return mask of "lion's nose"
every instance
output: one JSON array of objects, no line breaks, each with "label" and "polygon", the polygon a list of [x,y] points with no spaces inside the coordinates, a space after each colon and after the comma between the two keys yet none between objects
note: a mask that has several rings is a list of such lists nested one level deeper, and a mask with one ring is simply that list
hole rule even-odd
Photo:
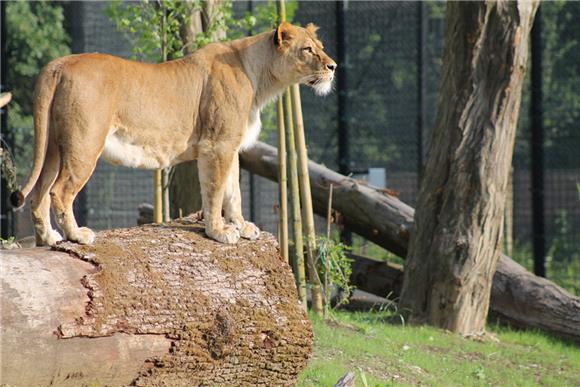
[{"label": "lion's nose", "polygon": [[337,67],[336,63],[331,63],[326,65],[329,70],[333,72],[335,71]]}]

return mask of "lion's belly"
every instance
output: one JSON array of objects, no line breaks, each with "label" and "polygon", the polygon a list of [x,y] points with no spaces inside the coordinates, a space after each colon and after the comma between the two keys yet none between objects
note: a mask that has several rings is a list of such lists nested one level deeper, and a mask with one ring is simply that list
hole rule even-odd
[{"label": "lion's belly", "polygon": [[135,168],[148,169],[154,169],[167,167],[174,163],[174,155],[165,153],[160,149],[145,145],[136,144],[111,132],[106,140],[104,149],[101,156],[107,161],[113,164],[118,165]]}]

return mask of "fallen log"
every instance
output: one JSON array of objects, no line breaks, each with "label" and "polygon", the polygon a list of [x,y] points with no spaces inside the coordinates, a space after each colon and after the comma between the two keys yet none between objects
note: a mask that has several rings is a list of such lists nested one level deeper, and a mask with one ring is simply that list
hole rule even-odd
[{"label": "fallen log", "polygon": [[[333,208],[343,215],[343,224],[352,231],[404,258],[406,254],[411,230],[413,223],[414,209],[387,192],[362,184],[354,179],[339,174],[323,166],[310,161],[309,167],[314,209],[320,216],[326,216],[329,184],[333,183]],[[490,311],[502,321],[518,327],[545,330],[557,336],[580,342],[580,298],[573,296],[550,281],[535,276],[505,255],[501,255],[494,277],[492,288]],[[277,179],[277,149],[259,141],[255,146],[241,153],[241,166],[251,172],[274,181]],[[372,288],[357,282],[357,278],[362,279],[366,277],[359,272],[358,277],[354,277],[356,286],[373,293],[380,289],[387,292],[374,293],[384,298],[392,288],[376,285],[376,281],[366,281],[373,284]],[[377,265],[369,263],[368,267],[377,272]],[[388,283],[388,277],[384,277],[384,282]]]},{"label": "fallen log", "polygon": [[[506,322],[515,327],[522,328],[536,328],[550,332],[560,337],[580,343],[578,332],[580,321],[579,309],[580,305],[579,299],[570,295],[564,290],[550,281],[534,275],[512,260],[505,256],[499,261],[492,287],[491,298],[490,321]],[[403,278],[403,268],[399,265],[375,260],[365,257],[349,254],[350,258],[353,259],[351,281],[360,290],[393,300],[399,299]]]},{"label": "fallen log", "polygon": [[291,270],[278,254],[276,238],[264,232],[258,241],[242,241],[236,246],[220,244],[204,237],[202,225],[181,220],[168,225],[154,225],[99,232],[94,246],[61,243],[54,252],[46,248],[3,250],[0,255],[2,292],[0,296],[0,385],[220,385],[294,385],[312,353],[312,330],[306,315],[299,305]]},{"label": "fallen log", "polygon": [[403,281],[403,266],[388,262],[375,260],[354,254],[347,254],[352,260],[350,281],[356,288],[381,297],[386,297],[391,300],[398,300],[401,292]]}]

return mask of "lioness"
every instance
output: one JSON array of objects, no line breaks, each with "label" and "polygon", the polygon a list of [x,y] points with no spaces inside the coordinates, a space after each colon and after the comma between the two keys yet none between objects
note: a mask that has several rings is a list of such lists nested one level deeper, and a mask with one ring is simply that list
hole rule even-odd
[{"label": "lioness", "polygon": [[[14,207],[21,207],[27,195],[35,188],[31,201],[37,244],[52,245],[63,239],[52,227],[50,221],[50,203],[67,240],[90,245],[95,236],[92,230],[77,225],[73,212],[73,200],[92,175],[100,155],[111,163],[131,167],[153,169],[166,167],[194,159],[198,161],[206,234],[213,239],[225,243],[235,243],[241,238],[256,239],[260,230],[253,224],[244,220],[241,209],[238,152],[252,144],[257,138],[261,127],[260,110],[269,101],[275,98],[288,86],[297,83],[309,84],[320,96],[331,90],[336,64],[325,52],[316,35],[317,26],[310,24],[304,29],[284,22],[276,30],[229,42],[211,44],[184,58],[160,64],[146,64],[101,54],[70,55],[51,62],[40,72],[35,91],[34,121],[35,127],[35,156],[31,175],[23,188],[10,196]],[[226,224],[221,217],[223,208]]]}]

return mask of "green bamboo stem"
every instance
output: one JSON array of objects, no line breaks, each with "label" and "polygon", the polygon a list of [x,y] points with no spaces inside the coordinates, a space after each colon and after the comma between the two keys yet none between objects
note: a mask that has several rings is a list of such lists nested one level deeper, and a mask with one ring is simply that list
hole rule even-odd
[{"label": "green bamboo stem", "polygon": [[[286,261],[290,263],[289,249],[288,244],[288,219],[287,168],[286,139],[285,140],[286,132],[284,122],[284,109],[282,97],[280,95],[277,105],[278,133],[279,185],[280,210],[279,229],[279,237],[281,254]],[[285,4],[284,0],[277,0],[277,7],[279,22],[286,20]]]},{"label": "green bamboo stem", "polygon": [[161,170],[162,178],[162,193],[163,221],[168,223],[171,219],[170,214],[169,186],[170,172],[171,168],[166,168]]},{"label": "green bamboo stem", "polygon": [[161,169],[155,169],[153,178],[154,182],[154,223],[163,223],[163,215],[162,210],[163,206],[162,201],[162,178]]},{"label": "green bamboo stem", "polygon": [[287,185],[286,141],[285,136],[284,113],[282,97],[279,97],[277,104],[278,134],[278,155],[279,171],[278,169],[279,179],[279,240],[281,255],[289,263],[288,240],[288,208]]},{"label": "green bamboo stem", "polygon": [[[329,276],[329,272],[330,268],[329,265],[328,256],[326,256],[323,263],[325,268],[324,273],[324,293],[325,297],[324,300],[327,308],[323,310],[325,314],[330,305],[330,295]],[[326,240],[330,241],[331,234],[332,212],[333,185],[330,182],[329,189],[328,198],[327,217],[327,221]]]},{"label": "green bamboo stem", "polygon": [[[164,185],[164,180],[166,179],[166,175],[162,169],[158,169],[154,171],[154,223],[162,223],[166,217],[164,212],[168,212],[168,205],[166,206],[165,199],[169,197],[164,193],[168,190]],[[160,45],[160,61],[164,63],[167,59],[167,46],[166,42],[167,38],[166,33],[166,16],[163,1],[158,1],[162,16],[160,20],[160,29],[162,33]]]},{"label": "green bamboo stem", "polygon": [[286,16],[285,1],[283,0],[278,0],[277,3],[278,16],[279,22],[287,21],[286,20]]},{"label": "green bamboo stem", "polygon": [[298,164],[298,173],[304,224],[306,235],[306,242],[308,273],[308,278],[311,286],[312,302],[312,309],[318,315],[323,315],[324,310],[321,283],[316,266],[316,237],[312,199],[308,167],[308,160],[302,111],[299,85],[295,84],[291,88],[292,103],[294,122],[295,146],[297,152]]},{"label": "green bamboo stem", "polygon": [[295,277],[300,300],[301,300],[305,309],[307,306],[306,284],[305,273],[304,250],[304,244],[302,230],[302,223],[300,199],[298,175],[297,158],[294,136],[294,129],[292,113],[292,105],[290,89],[287,89],[285,93],[285,106],[286,128],[288,155],[288,164],[290,171],[290,188],[292,204],[294,247],[293,264]]}]

